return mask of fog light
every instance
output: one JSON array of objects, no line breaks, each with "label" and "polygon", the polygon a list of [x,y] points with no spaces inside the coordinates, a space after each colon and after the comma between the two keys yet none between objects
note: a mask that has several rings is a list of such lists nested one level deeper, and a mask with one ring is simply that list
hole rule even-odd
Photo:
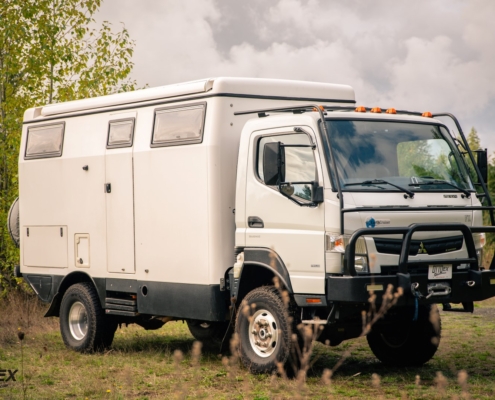
[{"label": "fog light", "polygon": [[357,273],[366,273],[369,271],[368,264],[368,260],[366,256],[358,256],[356,257],[355,258],[355,268]]}]

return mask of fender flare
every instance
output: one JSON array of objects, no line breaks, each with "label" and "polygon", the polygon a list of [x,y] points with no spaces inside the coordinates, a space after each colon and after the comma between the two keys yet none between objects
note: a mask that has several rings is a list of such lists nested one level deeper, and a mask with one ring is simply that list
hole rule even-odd
[{"label": "fender flare", "polygon": [[[293,292],[289,273],[282,259],[274,250],[267,248],[244,248],[244,264],[260,266],[269,270],[277,276],[284,287],[292,294]],[[241,282],[244,269],[244,267],[241,276]]]},{"label": "fender flare", "polygon": [[54,294],[49,308],[43,317],[59,316],[59,309],[64,294],[68,287],[74,284],[82,282],[88,282],[92,284],[97,291],[102,308],[105,308],[105,299],[106,295],[105,278],[94,278],[82,271],[74,271],[69,274],[64,276],[51,277],[54,278],[60,278],[62,280],[54,279],[54,282],[60,282],[54,285]]}]

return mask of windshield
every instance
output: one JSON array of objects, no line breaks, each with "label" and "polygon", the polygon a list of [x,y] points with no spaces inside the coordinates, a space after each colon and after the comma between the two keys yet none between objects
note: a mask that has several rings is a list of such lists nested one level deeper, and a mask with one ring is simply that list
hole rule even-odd
[{"label": "windshield", "polygon": [[[335,155],[339,179],[342,190],[362,191],[397,190],[391,183],[415,192],[424,191],[444,191],[473,190],[464,164],[446,129],[440,126],[416,123],[386,121],[328,120],[326,122],[332,148]],[[332,170],[333,180],[335,175]]]}]

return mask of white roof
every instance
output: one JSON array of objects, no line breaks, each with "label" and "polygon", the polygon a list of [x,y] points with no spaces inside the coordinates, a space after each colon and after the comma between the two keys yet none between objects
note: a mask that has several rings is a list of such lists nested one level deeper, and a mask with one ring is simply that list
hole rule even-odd
[{"label": "white roof", "polygon": [[355,100],[354,91],[351,86],[335,84],[288,80],[251,78],[233,78],[223,77],[221,78],[211,78],[195,81],[133,91],[92,98],[53,104],[40,107],[30,113],[32,117],[43,116],[50,116],[88,110],[176,97],[206,94],[210,95],[221,94],[228,94],[254,96],[263,96],[307,100],[321,100],[338,102],[343,100],[347,102]]}]

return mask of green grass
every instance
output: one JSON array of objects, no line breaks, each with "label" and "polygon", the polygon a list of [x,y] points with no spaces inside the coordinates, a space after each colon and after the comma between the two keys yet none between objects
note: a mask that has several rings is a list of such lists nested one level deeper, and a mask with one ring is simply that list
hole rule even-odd
[{"label": "green grass", "polygon": [[[463,398],[463,392],[458,380],[459,371],[466,370],[468,377],[466,390],[471,398],[490,399],[495,397],[495,301],[479,303],[474,315],[441,312],[443,331],[440,347],[434,358],[421,368],[398,369],[383,366],[371,353],[364,338],[348,341],[337,347],[316,344],[306,382],[265,375],[251,375],[236,362],[229,362],[219,354],[203,353],[196,367],[191,355],[194,340],[183,322],[170,322],[158,331],[148,331],[133,325],[118,330],[111,350],[101,354],[79,354],[65,348],[58,331],[58,319],[46,320],[33,316],[29,328],[24,319],[19,324],[26,333],[23,343],[26,398],[35,399],[153,399],[176,398],[263,399],[302,397],[314,399],[341,398],[372,398],[401,399]],[[16,382],[0,382],[0,399],[23,398],[20,343],[14,331],[9,333],[15,337],[10,338],[3,331],[4,341],[0,348],[0,369],[19,369]],[[341,367],[336,370],[329,383],[322,380],[323,371],[327,368],[332,369],[346,352],[351,352]],[[418,375],[421,383],[416,384]],[[0,325],[0,331],[7,325]]]}]

